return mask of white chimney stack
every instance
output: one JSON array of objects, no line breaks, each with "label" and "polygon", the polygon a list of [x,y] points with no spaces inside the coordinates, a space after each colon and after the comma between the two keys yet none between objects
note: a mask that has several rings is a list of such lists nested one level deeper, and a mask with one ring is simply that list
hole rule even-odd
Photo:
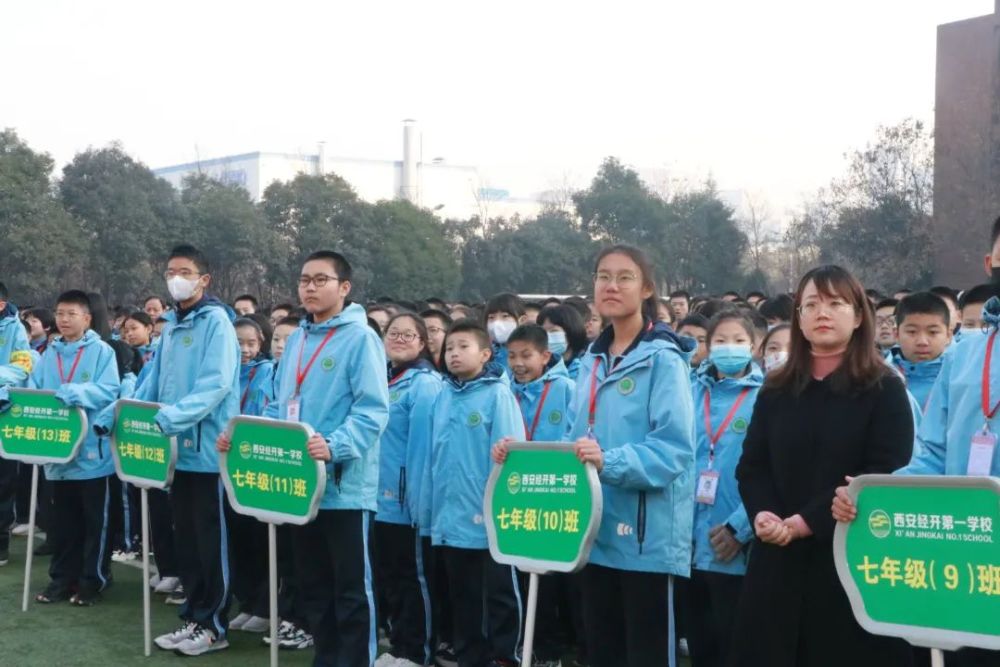
[{"label": "white chimney stack", "polygon": [[420,133],[415,120],[407,118],[404,122],[403,141],[403,155],[401,179],[401,197],[415,205],[420,206],[419,172],[420,154]]}]

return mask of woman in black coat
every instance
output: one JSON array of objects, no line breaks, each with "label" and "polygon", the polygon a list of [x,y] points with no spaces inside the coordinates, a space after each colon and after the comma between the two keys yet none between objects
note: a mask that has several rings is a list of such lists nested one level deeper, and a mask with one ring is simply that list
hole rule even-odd
[{"label": "woman in black coat", "polygon": [[743,501],[757,538],[752,544],[735,630],[732,665],[754,667],[864,666],[899,667],[911,664],[911,649],[901,640],[870,635],[857,624],[835,570],[832,552],[833,518],[829,509],[836,487],[843,484],[846,475],[890,473],[909,462],[913,440],[913,421],[904,385],[879,356],[875,348],[873,317],[860,282],[839,266],[823,266],[805,274],[797,289],[789,362],[769,376],[758,397],[736,474]]}]

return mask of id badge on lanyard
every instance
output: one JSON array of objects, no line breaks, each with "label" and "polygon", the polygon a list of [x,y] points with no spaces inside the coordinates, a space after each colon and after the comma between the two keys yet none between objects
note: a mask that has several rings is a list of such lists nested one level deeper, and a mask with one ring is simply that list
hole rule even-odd
[{"label": "id badge on lanyard", "polygon": [[700,473],[697,484],[696,491],[696,499],[698,503],[709,505],[714,505],[716,499],[720,477],[720,473],[716,470],[709,469]]},{"label": "id badge on lanyard", "polygon": [[292,422],[300,422],[300,397],[297,395],[289,399],[287,403],[287,411],[286,420]]}]

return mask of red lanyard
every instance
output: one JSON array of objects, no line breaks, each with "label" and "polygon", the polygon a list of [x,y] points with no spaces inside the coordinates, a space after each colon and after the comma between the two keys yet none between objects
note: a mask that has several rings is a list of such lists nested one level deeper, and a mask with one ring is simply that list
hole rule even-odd
[{"label": "red lanyard", "polygon": [[[530,429],[526,420],[524,422],[528,442],[534,440],[534,435],[548,394],[551,387],[551,381],[546,381],[535,412]],[[519,406],[521,405],[521,399],[520,395],[515,395]],[[523,412],[522,417],[523,420]]]},{"label": "red lanyard", "polygon": [[252,383],[259,367],[255,365],[250,371],[246,389],[245,389],[241,398],[240,407],[241,413],[243,412],[248,396]]},{"label": "red lanyard", "polygon": [[72,382],[74,376],[85,348],[81,346],[76,353],[68,378],[64,376],[64,369],[61,355],[57,353],[57,362],[60,379],[62,384],[67,384]]},{"label": "red lanyard", "polygon": [[714,452],[715,446],[729,426],[747,395],[750,391],[750,387],[745,387],[741,392],[730,409],[719,428],[714,435],[712,434],[711,417],[711,391],[706,390],[704,396],[704,412],[705,428],[706,434],[709,440],[709,467],[714,460]]},{"label": "red lanyard", "polygon": [[991,411],[989,407],[991,403],[990,398],[990,368],[994,341],[999,331],[995,329],[990,335],[987,343],[986,354],[984,362],[981,387],[982,411],[987,423],[995,416],[1000,406],[1000,400],[995,404]]},{"label": "red lanyard", "polygon": [[296,368],[296,385],[294,395],[298,396],[300,392],[300,388],[304,381],[312,366],[325,346],[336,332],[336,328],[332,328],[327,333],[307,363],[306,367],[303,369],[301,365],[304,351],[308,337],[308,331],[306,331],[299,351]]},{"label": "red lanyard", "polygon": [[408,369],[405,369],[399,373],[389,380],[388,386],[392,386],[402,379]]},{"label": "red lanyard", "polygon": [[597,375],[599,366],[603,364],[603,358],[597,357],[595,360],[591,375],[590,382],[589,407],[588,426],[588,436],[593,437],[593,427],[595,423],[597,400],[597,392],[598,388],[597,381]]}]

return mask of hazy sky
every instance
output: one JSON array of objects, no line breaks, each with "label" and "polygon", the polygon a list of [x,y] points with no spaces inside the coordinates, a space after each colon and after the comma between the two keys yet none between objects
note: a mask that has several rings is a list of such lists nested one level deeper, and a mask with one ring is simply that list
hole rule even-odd
[{"label": "hazy sky", "polygon": [[314,153],[317,140],[326,140],[328,155],[400,159],[402,118],[418,118],[424,130],[424,157],[444,156],[449,162],[479,165],[492,185],[522,194],[562,184],[586,185],[604,156],[614,155],[639,168],[666,168],[678,178],[698,179],[711,172],[722,189],[762,193],[778,216],[843,170],[843,152],[864,145],[878,125],[913,116],[933,120],[936,25],[992,12],[993,0],[683,1],[586,3],[544,0],[493,2],[294,2],[98,2],[7,2],[2,10],[0,126],[13,127],[36,149],[50,152],[60,167],[79,150],[119,140],[132,155],[153,167],[257,150]]}]

